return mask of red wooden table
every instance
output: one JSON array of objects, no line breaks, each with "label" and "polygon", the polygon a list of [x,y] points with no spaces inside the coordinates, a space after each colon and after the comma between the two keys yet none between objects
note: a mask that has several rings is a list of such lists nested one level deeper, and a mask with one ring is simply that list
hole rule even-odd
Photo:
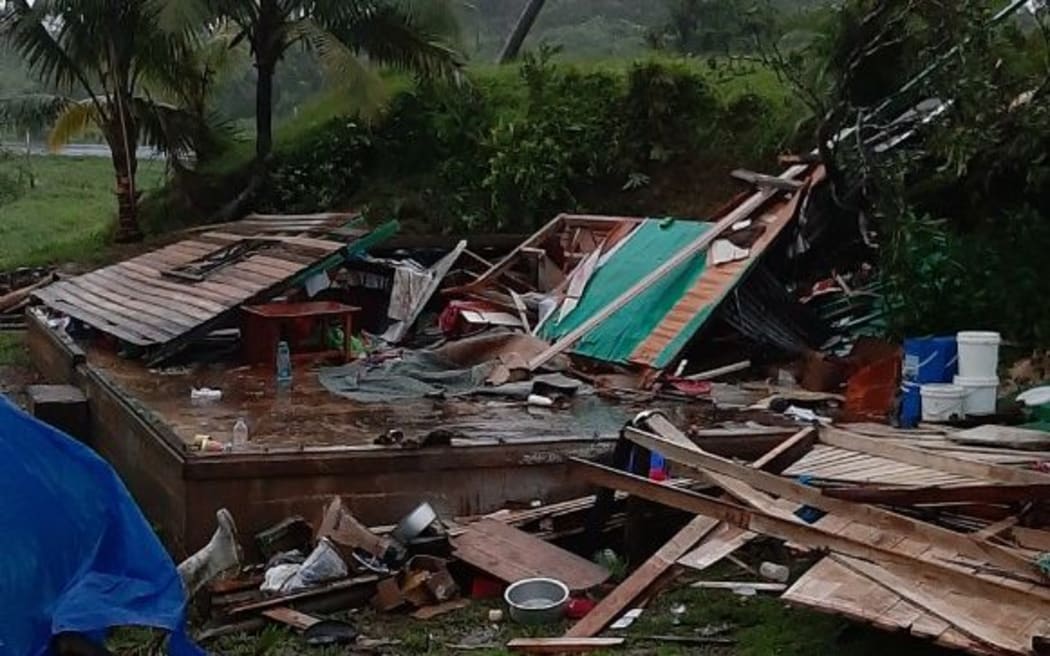
[{"label": "red wooden table", "polygon": [[[330,301],[299,303],[273,303],[242,307],[242,349],[245,361],[255,363],[267,362],[275,366],[277,343],[283,339],[287,340],[294,356],[306,354],[314,356],[326,354],[326,350],[306,351],[301,350],[305,340],[327,321],[340,320],[344,333],[342,355],[345,362],[351,360],[352,315],[361,308]],[[323,346],[325,337],[322,330],[320,338]]]}]

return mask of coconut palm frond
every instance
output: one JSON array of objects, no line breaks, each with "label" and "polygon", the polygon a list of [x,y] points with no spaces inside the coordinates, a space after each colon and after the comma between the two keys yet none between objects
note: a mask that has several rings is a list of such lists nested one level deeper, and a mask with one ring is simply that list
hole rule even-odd
[{"label": "coconut palm frond", "polygon": [[46,0],[38,0],[32,4],[25,0],[11,0],[5,10],[2,35],[11,49],[22,58],[30,70],[42,80],[60,89],[72,89],[81,85],[87,93],[92,93],[86,73],[59,40],[68,27],[64,25],[58,30],[48,28],[52,20],[53,2]]},{"label": "coconut palm frond", "polygon": [[294,39],[299,40],[316,53],[328,76],[335,84],[350,89],[361,98],[362,113],[369,116],[381,107],[386,98],[385,89],[382,81],[375,72],[364,64],[356,53],[333,34],[309,19],[302,19],[294,24],[291,28],[290,34]]},{"label": "coconut palm frond", "polygon": [[51,125],[55,120],[73,100],[65,96],[41,93],[36,93],[9,97],[0,99],[0,125],[9,126],[17,130],[39,130]]},{"label": "coconut palm frond", "polygon": [[411,16],[413,23],[418,29],[460,49],[462,45],[462,27],[457,8],[467,5],[460,0],[399,0],[399,4],[407,15]]},{"label": "coconut palm frond", "polygon": [[56,152],[76,138],[84,134],[90,127],[99,125],[101,123],[97,107],[91,100],[82,100],[68,103],[55,119],[48,137],[48,146],[51,151]]},{"label": "coconut palm frond", "polygon": [[462,58],[453,48],[445,44],[439,36],[424,29],[414,16],[399,6],[391,4],[383,4],[361,12],[354,12],[345,24],[330,28],[333,34],[353,51],[367,54],[369,59],[377,63],[431,77],[459,78],[463,67]]}]

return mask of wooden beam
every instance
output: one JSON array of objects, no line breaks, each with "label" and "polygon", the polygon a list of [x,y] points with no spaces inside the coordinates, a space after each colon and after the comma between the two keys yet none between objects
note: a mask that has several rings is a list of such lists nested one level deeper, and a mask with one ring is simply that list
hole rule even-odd
[{"label": "wooden beam", "polygon": [[732,178],[742,181],[760,188],[769,188],[792,192],[800,189],[804,184],[796,180],[786,180],[773,175],[763,174],[743,169],[735,169],[730,174]]},{"label": "wooden beam", "polygon": [[1020,485],[1025,484],[1050,484],[1050,475],[1034,471],[982,462],[978,462],[927,451],[881,439],[867,437],[832,427],[822,427],[820,434],[820,442],[827,445],[877,456],[948,473],[996,482]]},{"label": "wooden beam", "polygon": [[[750,506],[762,510],[767,513],[780,516],[793,521],[801,521],[785,510],[775,505],[775,499],[757,490],[742,480],[722,475],[722,473],[708,470],[696,470],[702,480],[707,479],[727,493]],[[659,435],[659,439],[674,447],[674,449],[696,454],[704,454],[703,450],[692,441],[661,413],[655,412],[646,415],[643,419],[635,420],[635,424],[644,424]],[[665,449],[649,449],[663,454]],[[650,435],[632,427],[631,430],[647,435]],[[629,434],[627,438],[638,444]]]},{"label": "wooden beam", "polygon": [[738,362],[689,375],[684,378],[690,380],[700,381],[711,380],[718,377],[745,370],[751,367],[752,363],[751,360],[743,360]]},{"label": "wooden beam", "polygon": [[564,637],[556,638],[516,638],[507,643],[508,650],[515,652],[539,654],[565,654],[580,653],[607,649],[624,645],[625,638],[570,638]]},{"label": "wooden beam", "polygon": [[[529,369],[534,371],[562,352],[568,349],[576,342],[632,300],[699,253],[704,251],[724,232],[741,220],[747,218],[780,192],[775,190],[766,189],[755,193],[735,208],[697,239],[690,243],[588,319],[529,362]],[[792,180],[803,174],[809,167],[800,165],[788,169],[780,177],[786,180]]]},{"label": "wooden beam", "polygon": [[591,610],[588,614],[571,627],[564,635],[568,638],[584,638],[596,636],[638,598],[662,575],[718,525],[718,521],[707,517],[696,517],[665,544],[652,556]]},{"label": "wooden beam", "polygon": [[825,550],[862,559],[892,563],[938,573],[947,577],[960,591],[992,599],[1002,596],[1029,605],[1037,603],[1043,607],[1046,614],[1050,614],[1050,590],[1040,585],[1018,589],[1000,579],[989,579],[976,575],[971,571],[939,560],[921,560],[870,541],[863,541],[835,534],[816,525],[797,523],[687,490],[665,486],[642,477],[573,457],[572,462],[576,474],[590,482],[684,511],[717,519],[746,530],[821,550]]},{"label": "wooden beam", "polygon": [[[745,545],[756,536],[752,533],[721,523],[716,531],[694,550],[679,559],[679,564],[695,569],[703,570]],[[750,464],[752,468],[779,472],[795,461],[811,448],[816,439],[815,429],[807,427],[778,445]]]},{"label": "wooden beam", "polygon": [[661,453],[664,457],[693,469],[701,474],[717,473],[735,479],[761,491],[766,492],[877,528],[929,542],[934,545],[959,552],[971,557],[985,560],[1010,571],[1025,575],[1036,574],[1033,565],[1024,557],[1015,551],[987,543],[978,539],[869,505],[852,503],[823,495],[820,490],[776,475],[739,465],[729,460],[698,450],[691,450],[664,438],[629,427],[623,432],[629,440],[645,448]]},{"label": "wooden beam", "polygon": [[731,581],[699,581],[692,584],[691,587],[701,589],[727,590],[732,591],[748,590],[768,592],[781,592],[787,589],[786,584],[778,583],[735,582]]},{"label": "wooden beam", "polygon": [[997,504],[1022,503],[1050,499],[1050,484],[1016,485],[965,485],[946,487],[933,486],[913,487],[840,487],[822,488],[823,493],[827,496],[855,502],[886,505],[908,505],[970,502],[974,503]]},{"label": "wooden beam", "polygon": [[816,428],[808,427],[799,431],[776,447],[751,464],[752,468],[778,474],[784,471],[812,449],[818,438]]},{"label": "wooden beam", "polygon": [[1020,515],[1014,515],[989,525],[975,532],[974,536],[984,540],[988,540],[1015,526],[1020,520]]}]

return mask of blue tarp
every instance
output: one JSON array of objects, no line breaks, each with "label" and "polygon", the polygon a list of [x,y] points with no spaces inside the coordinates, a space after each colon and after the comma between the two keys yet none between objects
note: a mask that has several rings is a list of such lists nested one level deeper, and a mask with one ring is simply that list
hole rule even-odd
[{"label": "blue tarp", "polygon": [[48,654],[51,635],[70,630],[100,639],[111,626],[149,626],[169,631],[171,656],[194,656],[202,653],[185,634],[185,594],[176,567],[116,473],[96,453],[70,437],[28,415],[0,395],[0,656],[35,656]]}]

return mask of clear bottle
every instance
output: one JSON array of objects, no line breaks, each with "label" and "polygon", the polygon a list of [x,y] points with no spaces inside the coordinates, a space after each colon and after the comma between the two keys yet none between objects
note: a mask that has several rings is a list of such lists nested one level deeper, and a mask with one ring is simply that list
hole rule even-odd
[{"label": "clear bottle", "polygon": [[239,418],[233,428],[233,436],[232,447],[235,449],[242,449],[246,447],[249,441],[249,433],[247,424],[244,418]]},{"label": "clear bottle", "polygon": [[292,379],[292,366],[290,349],[287,341],[281,340],[277,345],[275,370],[276,368],[276,378],[279,383],[289,383]]}]

